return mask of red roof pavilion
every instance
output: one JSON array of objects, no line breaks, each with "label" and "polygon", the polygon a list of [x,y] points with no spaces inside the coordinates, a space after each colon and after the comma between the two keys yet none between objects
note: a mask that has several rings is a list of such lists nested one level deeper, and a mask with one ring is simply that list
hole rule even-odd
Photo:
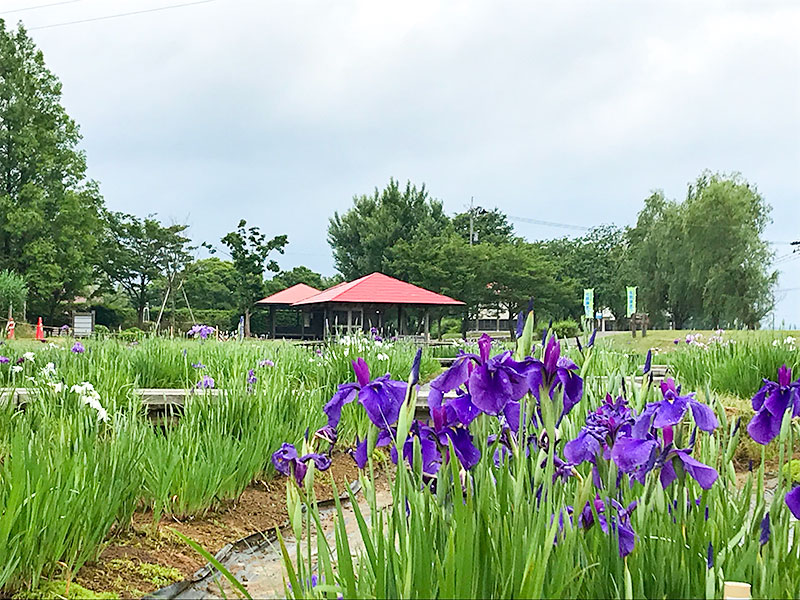
[{"label": "red roof pavilion", "polygon": [[464,306],[463,302],[454,299],[399,280],[381,273],[376,272],[350,282],[342,283],[317,294],[303,298],[292,303],[292,307],[327,304],[331,303],[412,305],[419,306]]},{"label": "red roof pavilion", "polygon": [[317,289],[303,283],[299,283],[295,285],[280,291],[256,302],[256,304],[263,305],[290,305],[320,293]]}]

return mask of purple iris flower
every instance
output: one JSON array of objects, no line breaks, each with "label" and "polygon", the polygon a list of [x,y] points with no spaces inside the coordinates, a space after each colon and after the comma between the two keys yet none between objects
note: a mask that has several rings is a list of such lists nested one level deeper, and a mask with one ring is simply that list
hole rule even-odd
[{"label": "purple iris flower", "polygon": [[215,382],[212,377],[207,375],[203,375],[197,383],[195,387],[198,389],[213,389],[215,386]]},{"label": "purple iris flower", "polygon": [[[618,535],[618,549],[620,557],[625,557],[633,551],[635,545],[636,535],[630,523],[630,515],[638,504],[635,500],[625,508],[613,498],[605,502],[597,495],[592,503],[597,514],[597,522],[603,532],[608,535],[611,530]],[[578,524],[581,528],[588,529],[595,523],[592,507],[588,502],[578,516]],[[609,510],[609,504],[613,511]]]},{"label": "purple iris flower", "polygon": [[81,354],[85,352],[85,348],[81,342],[77,340],[73,346],[72,345],[71,352],[77,354]]},{"label": "purple iris flower", "polygon": [[711,542],[710,541],[708,545],[707,556],[707,568],[709,569],[713,568],[714,564],[714,551],[713,546]]},{"label": "purple iris flower", "polygon": [[448,399],[446,403],[438,407],[431,407],[430,412],[433,425],[432,430],[438,442],[447,455],[449,451],[449,443],[453,444],[454,451],[463,467],[468,470],[475,466],[480,460],[481,453],[474,445],[472,436],[467,427],[478,413],[477,409],[470,403],[467,395],[461,394],[455,398]]},{"label": "purple iris flower", "polygon": [[524,315],[521,310],[518,314],[517,318],[515,334],[515,339],[520,339],[523,334],[525,319],[524,321]]},{"label": "purple iris flower", "polygon": [[633,433],[634,437],[644,438],[651,426],[660,429],[673,426],[680,422],[689,408],[698,427],[703,431],[710,432],[718,427],[718,421],[712,409],[694,398],[695,393],[680,396],[680,386],[676,387],[674,379],[669,378],[661,382],[663,400],[648,404],[634,426]]},{"label": "purple iris flower", "polygon": [[628,405],[624,398],[618,397],[615,401],[608,393],[605,400],[598,409],[587,414],[586,423],[575,439],[568,442],[564,448],[564,456],[571,464],[576,465],[586,461],[596,464],[596,457],[601,452],[607,461],[610,457],[610,451],[619,436],[629,436],[636,417],[635,413]]},{"label": "purple iris flower", "polygon": [[258,363],[259,368],[260,367],[273,367],[275,363],[272,360],[266,359],[262,360]]},{"label": "purple iris flower", "polygon": [[213,328],[207,325],[195,324],[188,332],[189,337],[199,337],[202,339],[206,339],[214,332]]},{"label": "purple iris flower", "polygon": [[760,537],[759,541],[761,546],[762,546],[768,543],[771,535],[770,520],[770,515],[768,511],[764,517],[761,521],[760,526]]},{"label": "purple iris flower", "polygon": [[576,372],[578,368],[576,364],[568,358],[561,356],[561,346],[555,336],[551,336],[544,350],[543,361],[533,360],[528,369],[528,383],[530,391],[537,401],[541,404],[540,389],[548,389],[551,400],[559,389],[563,390],[563,407],[561,413],[557,418],[556,425],[564,418],[580,400],[583,393],[583,381]]},{"label": "purple iris flower", "polygon": [[[364,469],[368,463],[367,444],[368,440],[366,438],[360,441],[357,439],[355,449],[351,452],[356,464],[359,469]],[[395,433],[394,428],[388,428],[386,429],[381,429],[377,435],[375,447],[378,448],[387,446],[393,442]]]},{"label": "purple iris flower", "polygon": [[0,364],[5,364],[10,362],[10,360],[8,357],[4,356],[0,356]]},{"label": "purple iris flower", "polygon": [[379,429],[386,429],[397,422],[401,406],[406,397],[407,383],[391,380],[389,374],[371,380],[369,369],[365,361],[360,357],[351,363],[358,382],[339,385],[338,390],[323,409],[328,417],[328,426],[337,427],[340,420],[342,407],[357,398],[366,411],[369,418]]},{"label": "purple iris flower", "polygon": [[450,368],[431,383],[434,400],[429,396],[429,402],[435,403],[447,392],[465,386],[470,398],[471,403],[481,411],[491,415],[500,415],[508,404],[519,401],[528,391],[527,374],[530,367],[530,362],[516,362],[511,357],[511,352],[507,351],[494,357],[490,357],[492,338],[485,334],[478,340],[479,354],[466,353],[459,356]]},{"label": "purple iris flower", "polygon": [[587,347],[588,348],[594,347],[593,346],[595,342],[597,331],[596,327],[592,333],[588,342]]},{"label": "purple iris flower", "polygon": [[255,370],[253,369],[249,369],[248,373],[247,380],[248,385],[252,386],[253,385],[257,382],[257,378],[255,375]]},{"label": "purple iris flower", "polygon": [[193,368],[201,370],[206,368],[206,367],[203,363],[199,362],[195,363],[191,363],[193,364],[191,365]]},{"label": "purple iris flower", "polygon": [[787,506],[790,510],[793,515],[796,519],[800,519],[800,486],[795,487],[785,495],[785,502]]},{"label": "purple iris flower", "polygon": [[763,379],[764,384],[752,399],[752,405],[756,413],[747,428],[750,435],[756,442],[765,445],[774,439],[780,432],[783,417],[787,409],[792,408],[792,417],[800,416],[800,379],[794,382],[791,381],[791,369],[784,364],[778,370],[778,382]]},{"label": "purple iris flower", "polygon": [[321,428],[315,432],[314,437],[320,439],[329,443],[332,447],[336,442],[338,438],[338,434],[336,429],[328,425],[326,425]]},{"label": "purple iris flower", "polygon": [[422,348],[418,348],[412,363],[409,379],[409,385],[413,386],[417,384],[419,380],[421,363]]},{"label": "purple iris flower", "polygon": [[631,437],[625,437],[618,439],[611,452],[611,456],[621,471],[627,473],[637,480],[643,483],[646,476],[650,471],[660,469],[659,476],[662,487],[666,488],[678,477],[675,468],[675,460],[679,461],[685,471],[704,489],[710,489],[718,477],[717,471],[711,467],[691,457],[692,446],[684,449],[675,449],[671,441],[665,443],[656,436],[650,434],[647,439],[639,439]]},{"label": "purple iris flower", "polygon": [[307,471],[307,462],[313,461],[317,469],[323,471],[328,469],[331,464],[331,459],[326,455],[314,453],[310,453],[300,457],[297,452],[296,448],[291,444],[283,443],[279,449],[272,456],[272,462],[278,472],[286,476],[290,476],[293,474],[298,485],[302,485]]},{"label": "purple iris flower", "polygon": [[[442,462],[442,455],[438,443],[439,439],[435,431],[430,427],[419,421],[415,421],[412,425],[408,436],[405,441],[403,448],[403,458],[409,465],[413,467],[414,451],[414,443],[415,439],[419,441],[421,451],[422,467],[422,474],[428,476],[433,476],[437,474]],[[391,453],[392,460],[396,465],[398,462],[398,454],[396,446],[392,446]]]},{"label": "purple iris flower", "polygon": [[645,375],[650,372],[651,368],[652,358],[652,351],[653,350],[649,349],[646,356],[645,363],[643,369],[643,375]]}]

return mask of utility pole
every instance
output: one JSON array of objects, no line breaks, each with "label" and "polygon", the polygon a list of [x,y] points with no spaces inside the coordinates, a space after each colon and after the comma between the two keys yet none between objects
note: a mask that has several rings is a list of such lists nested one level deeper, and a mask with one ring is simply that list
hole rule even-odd
[{"label": "utility pole", "polygon": [[469,238],[470,246],[474,245],[473,244],[474,232],[473,218],[474,210],[474,197],[471,197],[469,213],[470,217],[469,218]]}]

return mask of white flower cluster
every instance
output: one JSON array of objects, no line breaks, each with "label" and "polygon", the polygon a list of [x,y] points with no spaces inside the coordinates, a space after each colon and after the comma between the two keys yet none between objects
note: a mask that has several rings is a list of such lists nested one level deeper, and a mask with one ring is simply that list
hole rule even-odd
[{"label": "white flower cluster", "polygon": [[796,348],[796,339],[792,336],[788,336],[783,340],[773,340],[772,344],[774,347],[783,346],[787,346],[787,350],[794,351]]},{"label": "white flower cluster", "polygon": [[389,356],[387,354],[383,353],[379,353],[377,356],[377,359],[381,361],[387,361],[389,360]]},{"label": "white flower cluster", "polygon": [[88,382],[84,382],[72,386],[71,391],[79,395],[81,400],[84,404],[88,405],[97,411],[97,415],[99,420],[104,422],[108,421],[108,414],[104,407],[100,404],[100,396],[94,388],[92,384]]}]

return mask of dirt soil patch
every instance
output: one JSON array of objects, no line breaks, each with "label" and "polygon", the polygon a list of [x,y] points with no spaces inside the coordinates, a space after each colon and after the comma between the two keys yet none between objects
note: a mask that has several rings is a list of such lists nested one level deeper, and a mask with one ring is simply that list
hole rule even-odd
[{"label": "dirt soil patch", "polygon": [[[286,509],[286,479],[280,476],[270,481],[254,481],[244,492],[240,498],[202,517],[181,521],[164,516],[155,528],[151,512],[136,512],[130,529],[113,534],[96,560],[85,564],[77,574],[76,581],[81,585],[96,592],[113,592],[123,598],[138,597],[191,575],[205,564],[205,560],[170,532],[174,529],[194,540],[213,554],[226,544],[256,532],[283,525],[288,517]],[[332,474],[339,493],[343,493],[346,485],[358,478],[358,470],[350,456],[335,453],[330,471],[316,474],[314,488],[318,501],[330,499],[333,495],[328,474]]]}]

